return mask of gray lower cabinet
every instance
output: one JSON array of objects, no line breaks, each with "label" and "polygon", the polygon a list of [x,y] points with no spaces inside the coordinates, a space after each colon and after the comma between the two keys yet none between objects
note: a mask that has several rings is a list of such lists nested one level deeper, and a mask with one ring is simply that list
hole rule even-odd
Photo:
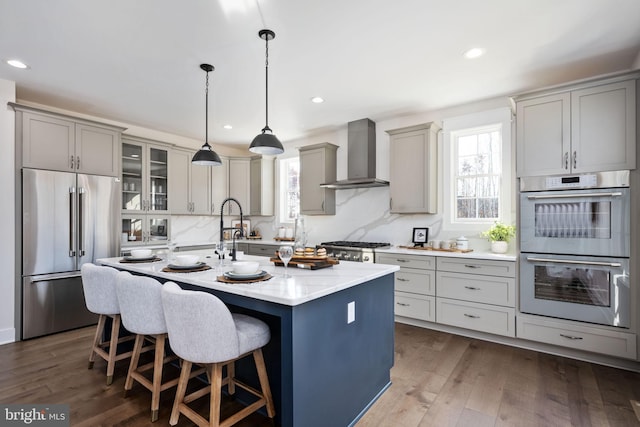
[{"label": "gray lower cabinet", "polygon": [[500,335],[515,337],[516,269],[516,263],[509,261],[500,261],[439,257],[437,261],[436,286],[436,321],[440,323]]},{"label": "gray lower cabinet", "polygon": [[275,252],[278,250],[279,246],[277,245],[264,244],[252,243],[247,243],[247,254],[250,255],[271,257],[275,257]]},{"label": "gray lower cabinet", "polygon": [[121,134],[124,128],[86,121],[14,104],[9,104],[16,110],[16,136],[21,143],[21,149],[20,154],[23,167],[117,177],[120,173]]},{"label": "gray lower cabinet", "polygon": [[336,153],[338,146],[328,143],[322,143],[299,148],[300,158],[300,210],[301,214],[310,215],[335,215],[335,189],[331,189],[320,187],[321,184],[336,181]]},{"label": "gray lower cabinet", "polygon": [[400,270],[395,275],[394,303],[395,315],[432,322],[436,320],[435,294],[436,286],[436,276],[435,271],[436,261],[435,257],[415,255],[376,254],[376,263],[390,264],[400,266]]}]

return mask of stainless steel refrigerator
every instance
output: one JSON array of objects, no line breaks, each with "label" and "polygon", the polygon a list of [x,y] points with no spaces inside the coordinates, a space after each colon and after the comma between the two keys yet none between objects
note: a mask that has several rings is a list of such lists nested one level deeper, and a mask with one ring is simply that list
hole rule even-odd
[{"label": "stainless steel refrigerator", "polygon": [[117,256],[119,252],[118,225],[120,207],[119,203],[120,185],[117,178],[24,168],[22,172],[23,190],[22,232],[23,236],[22,273],[22,340],[97,323],[97,317],[86,309],[79,267],[98,258]]}]

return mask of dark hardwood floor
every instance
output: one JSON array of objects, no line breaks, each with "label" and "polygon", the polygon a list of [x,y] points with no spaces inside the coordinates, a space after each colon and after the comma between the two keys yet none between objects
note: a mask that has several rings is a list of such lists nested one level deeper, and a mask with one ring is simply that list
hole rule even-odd
[{"label": "dark hardwood floor", "polygon": [[[384,426],[403,427],[436,426],[640,426],[640,374],[405,325],[396,324],[395,365],[392,370],[392,385],[358,423],[358,427]],[[70,405],[71,426],[150,426],[150,393],[137,383],[128,397],[124,398],[122,393],[128,361],[118,362],[112,386],[106,386],[105,361],[97,360],[93,370],[87,370],[88,352],[94,328],[85,328],[41,338],[0,346],[0,403],[65,403]],[[163,391],[159,419],[154,425],[168,425],[174,390]],[[255,414],[236,425],[242,427],[260,427],[273,425],[265,416]],[[224,402],[224,411],[232,409],[237,404],[230,399]],[[192,425],[183,415],[178,426]],[[200,412],[208,411],[206,398]]]}]

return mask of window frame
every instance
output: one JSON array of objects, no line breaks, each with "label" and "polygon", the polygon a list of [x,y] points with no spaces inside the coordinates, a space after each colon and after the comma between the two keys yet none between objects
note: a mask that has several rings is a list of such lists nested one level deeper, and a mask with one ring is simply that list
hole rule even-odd
[{"label": "window frame", "polygon": [[[291,219],[288,218],[286,212],[287,208],[286,203],[286,195],[288,190],[287,185],[287,166],[284,164],[294,160],[299,163],[299,156],[295,155],[277,158],[277,189],[276,193],[277,197],[276,203],[277,209],[277,221],[279,224],[292,225],[295,223],[295,218]],[[299,182],[299,175],[298,177],[298,184]]]},{"label": "window frame", "polygon": [[[443,213],[443,230],[458,231],[468,233],[481,232],[497,220],[506,223],[512,223],[513,189],[512,179],[514,175],[512,153],[512,114],[510,108],[500,108],[451,118],[443,120],[443,183],[442,187]],[[501,170],[499,200],[499,211],[497,219],[472,219],[456,220],[456,191],[455,182],[458,162],[457,151],[454,138],[459,135],[468,134],[474,131],[478,133],[494,128],[499,128],[501,132]]]}]

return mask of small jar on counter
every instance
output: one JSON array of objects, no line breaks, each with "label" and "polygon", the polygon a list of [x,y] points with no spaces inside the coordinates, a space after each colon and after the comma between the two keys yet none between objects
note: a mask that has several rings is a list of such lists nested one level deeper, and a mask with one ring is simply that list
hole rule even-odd
[{"label": "small jar on counter", "polygon": [[462,250],[466,250],[469,248],[468,239],[463,236],[456,238],[456,245],[457,249]]}]

